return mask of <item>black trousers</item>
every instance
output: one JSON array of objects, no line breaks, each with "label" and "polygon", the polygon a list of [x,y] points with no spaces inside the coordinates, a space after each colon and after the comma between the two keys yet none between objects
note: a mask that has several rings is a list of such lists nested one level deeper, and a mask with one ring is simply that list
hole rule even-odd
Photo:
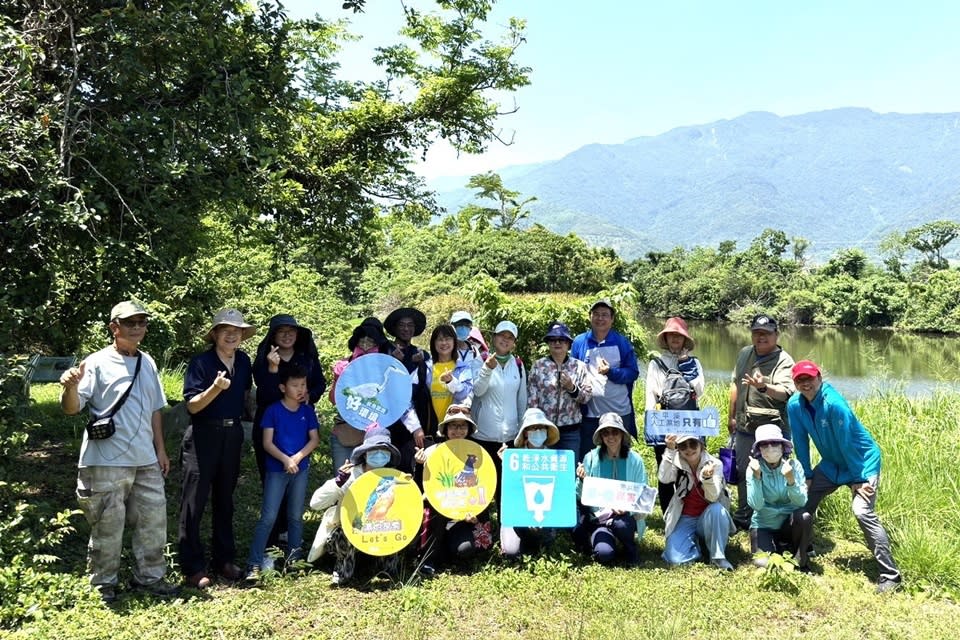
[{"label": "black trousers", "polygon": [[233,525],[234,506],[233,495],[239,474],[243,437],[243,431],[238,417],[231,425],[225,426],[221,420],[206,422],[198,421],[187,428],[182,441],[181,458],[183,477],[179,524],[179,561],[184,577],[206,570],[205,551],[200,535],[200,525],[208,499],[212,497],[212,531],[211,548],[213,569],[218,570],[225,564],[233,562],[236,556],[236,548]]}]

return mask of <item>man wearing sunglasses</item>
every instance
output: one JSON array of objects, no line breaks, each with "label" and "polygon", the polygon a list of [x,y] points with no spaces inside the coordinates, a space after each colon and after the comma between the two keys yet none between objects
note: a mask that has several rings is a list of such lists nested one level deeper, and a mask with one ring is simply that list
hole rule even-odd
[{"label": "man wearing sunglasses", "polygon": [[67,415],[76,415],[87,405],[93,418],[107,416],[119,405],[112,417],[117,431],[104,439],[91,439],[85,430],[80,455],[77,488],[78,502],[91,527],[88,558],[91,583],[106,603],[115,602],[125,521],[137,528],[132,538],[134,565],[132,583],[134,587],[159,596],[174,595],[179,589],[164,579],[166,568],[164,551],[167,540],[166,506],[164,480],[170,468],[162,434],[161,411],[166,402],[155,361],[138,348],[147,331],[148,311],[137,301],[124,301],[112,307],[109,325],[113,340],[111,345],[90,355],[61,376],[60,406]]}]

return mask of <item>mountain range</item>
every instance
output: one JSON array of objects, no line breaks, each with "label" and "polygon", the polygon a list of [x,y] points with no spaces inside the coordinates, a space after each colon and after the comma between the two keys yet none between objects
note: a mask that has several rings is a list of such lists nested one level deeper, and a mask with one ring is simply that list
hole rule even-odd
[{"label": "mountain range", "polygon": [[[660,135],[634,138],[620,144],[590,144],[554,161],[499,170],[506,187],[538,200],[528,206],[531,220],[560,233],[574,232],[593,245],[612,247],[627,259],[677,246],[717,245],[724,240],[736,240],[740,250],[766,228],[782,229],[790,237],[801,236],[811,242],[807,255],[823,261],[840,248],[857,247],[876,256],[880,240],[892,231],[901,231],[938,218],[960,221],[960,113],[934,114],[877,113],[863,108],[846,108],[782,117],[766,112],[752,112],[733,119],[677,128]],[[474,200],[473,192],[462,187],[469,177],[433,181],[441,205],[451,212]]]}]

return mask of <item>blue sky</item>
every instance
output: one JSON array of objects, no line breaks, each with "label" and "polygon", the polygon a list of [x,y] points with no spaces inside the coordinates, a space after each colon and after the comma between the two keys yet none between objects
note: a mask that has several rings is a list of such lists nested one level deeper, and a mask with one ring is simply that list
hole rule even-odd
[{"label": "blue sky", "polygon": [[[468,175],[504,166],[556,159],[588,143],[619,143],[638,136],[656,135],[679,126],[702,124],[761,110],[788,115],[848,106],[865,107],[881,112],[960,112],[960,83],[955,82],[960,66],[960,3],[935,1],[766,1],[503,0],[496,5],[489,24],[492,38],[510,15],[527,19],[527,42],[518,52],[518,62],[532,68],[531,84],[501,102],[511,108],[515,100],[519,112],[502,118],[499,124],[505,137],[515,136],[511,147],[493,143],[483,156],[459,156],[441,144],[434,147],[418,170],[425,176]],[[402,17],[400,0],[368,0],[364,15],[341,10],[341,0],[289,0],[284,3],[292,17],[348,18],[362,41],[346,48],[340,58],[344,77],[372,79],[375,69],[368,60],[374,46],[395,42]],[[425,9],[436,5],[419,0],[407,0],[410,5]]]}]

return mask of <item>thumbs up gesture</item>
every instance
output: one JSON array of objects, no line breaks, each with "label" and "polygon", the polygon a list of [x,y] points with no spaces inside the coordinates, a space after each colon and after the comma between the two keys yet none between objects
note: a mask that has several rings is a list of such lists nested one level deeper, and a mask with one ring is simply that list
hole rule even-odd
[{"label": "thumbs up gesture", "polygon": [[85,373],[85,361],[81,361],[78,367],[73,367],[64,372],[61,376],[59,381],[62,386],[67,387],[76,387],[82,379]]},{"label": "thumbs up gesture", "polygon": [[225,390],[229,388],[231,384],[231,380],[227,376],[227,371],[219,371],[213,383],[213,386],[220,390]]}]

